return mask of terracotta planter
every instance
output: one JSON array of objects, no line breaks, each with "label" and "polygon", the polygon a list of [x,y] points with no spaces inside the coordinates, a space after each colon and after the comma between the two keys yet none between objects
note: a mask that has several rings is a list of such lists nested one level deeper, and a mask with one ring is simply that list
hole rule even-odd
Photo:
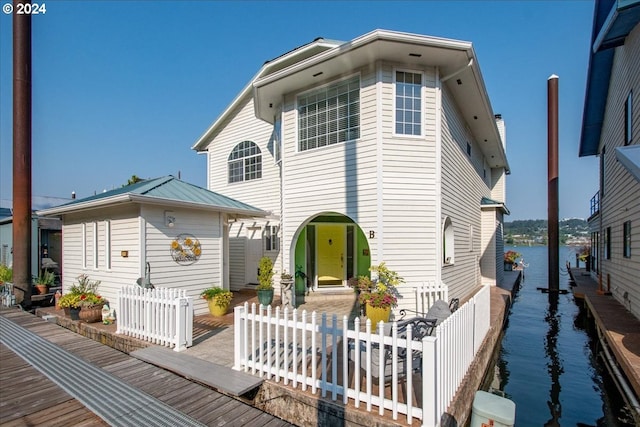
[{"label": "terracotta planter", "polygon": [[48,287],[47,285],[35,284],[37,285],[34,285],[39,295],[44,295],[48,293]]},{"label": "terracotta planter", "polygon": [[386,324],[389,320],[391,311],[391,307],[382,308],[374,307],[367,303],[366,306],[366,315],[371,321],[372,327],[372,331],[376,332],[378,324],[382,319]]},{"label": "terracotta planter", "polygon": [[220,306],[216,304],[216,298],[211,299],[207,300],[209,310],[211,315],[218,317],[224,316],[227,312],[229,307],[229,305]]}]

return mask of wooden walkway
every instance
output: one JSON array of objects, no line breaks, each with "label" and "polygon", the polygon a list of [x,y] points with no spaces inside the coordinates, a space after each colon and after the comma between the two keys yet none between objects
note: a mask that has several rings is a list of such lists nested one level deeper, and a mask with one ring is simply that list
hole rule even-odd
[{"label": "wooden walkway", "polygon": [[589,310],[593,316],[598,327],[602,332],[614,355],[616,360],[624,372],[636,395],[640,397],[640,320],[633,315],[619,302],[612,295],[602,295],[597,292],[598,284],[584,269],[572,268],[570,274],[576,285],[573,289],[574,297],[584,300]]},{"label": "wooden walkway", "polygon": [[[219,425],[240,426],[246,425],[285,426],[289,424],[242,402],[137,359],[30,314],[17,309],[1,310],[0,315],[88,363],[106,372],[136,389],[205,425]],[[59,386],[31,366],[6,346],[2,345],[0,376],[2,387],[0,403],[0,426],[55,425],[51,414],[57,414],[68,421],[58,425],[75,425],[98,426],[107,425],[104,421],[63,390],[64,385]],[[61,369],[68,369],[65,360],[60,360],[55,364]],[[115,400],[118,396],[105,396],[105,405]],[[78,381],[90,382],[93,378],[77,378]],[[96,388],[100,389],[100,384],[95,384]]]}]

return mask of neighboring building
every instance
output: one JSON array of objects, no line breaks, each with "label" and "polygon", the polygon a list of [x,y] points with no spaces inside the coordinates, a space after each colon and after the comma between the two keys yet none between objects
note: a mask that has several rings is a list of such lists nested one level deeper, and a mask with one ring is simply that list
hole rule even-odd
[{"label": "neighboring building", "polygon": [[638,103],[640,94],[640,1],[608,1],[596,1],[590,58],[579,155],[586,156],[596,155],[600,157],[600,189],[592,199],[589,223],[591,234],[591,274],[600,281],[603,291],[608,291],[630,311],[640,319],[640,167],[640,110]]},{"label": "neighboring building", "polygon": [[[37,277],[42,268],[51,268],[57,272],[57,267],[62,259],[61,234],[61,221],[56,218],[43,218],[32,214],[31,239],[32,254],[31,265],[31,273],[32,277]],[[13,266],[13,214],[11,209],[7,208],[0,208],[0,265]]]},{"label": "neighboring building", "polygon": [[445,281],[452,297],[464,297],[482,283],[494,284],[502,282],[503,255],[502,225],[505,209],[505,176],[508,172],[503,119],[493,113],[472,43],[390,31],[377,30],[345,43],[319,38],[266,63],[192,148],[207,153],[208,187],[271,213],[264,219],[230,223],[230,283],[233,290],[255,282],[258,262],[263,254],[273,258],[277,271],[304,271],[315,291],[345,287],[349,277],[367,274],[369,266],[383,262],[405,278],[400,306],[411,307],[413,298],[411,287],[429,281]]},{"label": "neighboring building", "polygon": [[194,297],[195,314],[208,314],[206,302],[198,297],[201,291],[207,287],[218,286],[228,289],[228,237],[225,225],[229,218],[260,217],[267,213],[246,204],[168,176],[140,182],[37,212],[41,215],[62,217],[63,263],[63,293],[81,273],[88,275],[91,280],[101,280],[99,291],[117,311],[117,292],[123,285],[135,285],[140,278],[147,276],[155,287],[167,287],[187,289],[188,295]]}]

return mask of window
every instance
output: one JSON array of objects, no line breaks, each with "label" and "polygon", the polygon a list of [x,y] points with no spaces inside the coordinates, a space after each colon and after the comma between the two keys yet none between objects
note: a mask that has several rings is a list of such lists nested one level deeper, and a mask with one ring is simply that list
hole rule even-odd
[{"label": "window", "polygon": [[266,226],[265,229],[265,251],[276,251],[279,249],[278,232],[278,226]]},{"label": "window", "polygon": [[466,145],[466,151],[468,156],[471,156],[471,146],[469,142],[467,142]]},{"label": "window", "polygon": [[261,152],[258,146],[252,141],[244,141],[235,146],[228,159],[228,182],[233,183],[257,179],[261,178],[262,160]]},{"label": "window", "polygon": [[623,255],[626,259],[631,257],[631,221],[626,221],[623,225]]},{"label": "window", "polygon": [[604,243],[604,255],[605,259],[611,259],[611,227],[607,227],[605,230]]},{"label": "window", "polygon": [[421,124],[422,120],[422,95],[422,74],[402,71],[396,71],[395,76],[395,133],[405,135],[422,135],[422,130]]},{"label": "window", "polygon": [[360,83],[359,76],[304,94],[298,97],[298,151],[303,151],[357,139],[360,135],[359,109],[360,105]]},{"label": "window", "polygon": [[454,233],[451,220],[450,218],[446,218],[444,223],[443,236],[443,263],[448,265],[454,263]]},{"label": "window", "polygon": [[626,100],[625,105],[625,128],[624,145],[628,145],[631,144],[633,136],[633,102],[632,91],[630,91]]}]

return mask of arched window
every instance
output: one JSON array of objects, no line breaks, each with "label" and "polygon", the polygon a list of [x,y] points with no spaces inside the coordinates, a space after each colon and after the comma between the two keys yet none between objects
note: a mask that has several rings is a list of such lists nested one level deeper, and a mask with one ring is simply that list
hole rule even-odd
[{"label": "arched window", "polygon": [[261,178],[262,166],[262,158],[260,149],[253,141],[243,141],[234,147],[228,159],[228,182],[231,183],[252,180]]},{"label": "arched window", "polygon": [[454,232],[451,220],[448,216],[444,221],[443,234],[443,263],[447,265],[454,263],[454,249],[455,245]]}]

